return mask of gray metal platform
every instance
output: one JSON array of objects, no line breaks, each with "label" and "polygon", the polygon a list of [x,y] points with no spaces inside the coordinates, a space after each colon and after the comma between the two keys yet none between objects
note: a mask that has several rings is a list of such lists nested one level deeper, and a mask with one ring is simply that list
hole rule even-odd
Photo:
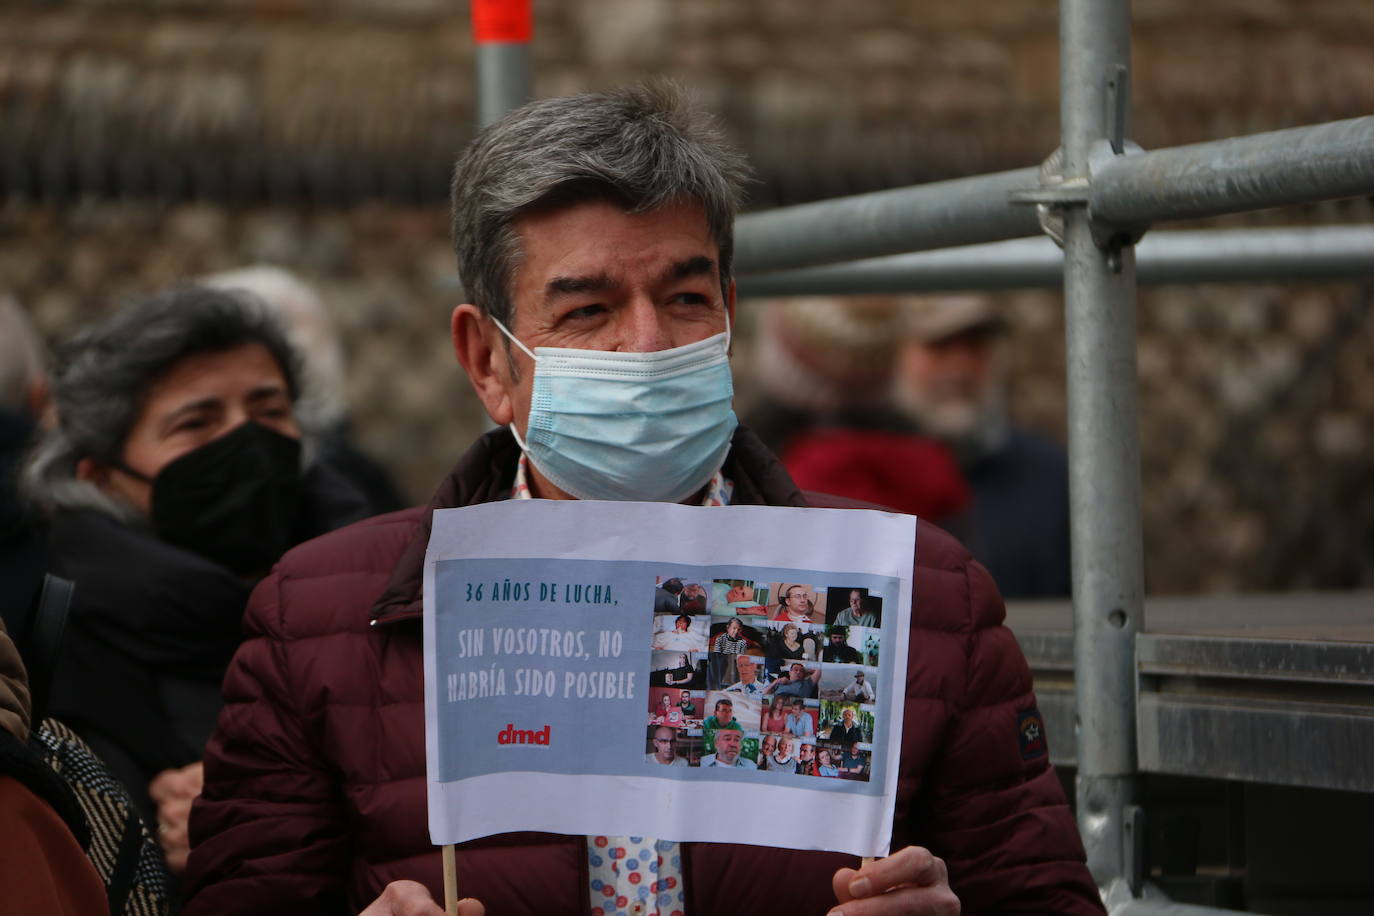
[{"label": "gray metal platform", "polygon": [[[1137,724],[1138,759],[1142,772],[1374,793],[1374,591],[1187,598],[1155,598],[1146,601],[1144,628],[1136,640]],[[1071,608],[1068,602],[1010,603],[1007,618],[1029,660],[1050,739],[1051,759],[1059,766],[1074,766],[1074,693]]]}]

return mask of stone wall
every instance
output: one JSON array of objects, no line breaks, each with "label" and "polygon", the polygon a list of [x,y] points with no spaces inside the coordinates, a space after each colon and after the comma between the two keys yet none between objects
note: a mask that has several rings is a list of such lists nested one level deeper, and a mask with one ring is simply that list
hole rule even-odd
[{"label": "stone wall", "polygon": [[[464,5],[436,0],[158,0],[73,0],[0,8],[0,287],[13,290],[53,338],[148,291],[209,271],[267,260],[301,272],[332,304],[351,358],[350,393],[363,445],[393,468],[412,497],[421,499],[482,423],[450,354],[445,323],[456,294],[443,210],[445,169],[471,133],[472,57]],[[535,90],[547,96],[662,74],[682,81],[724,120],[758,167],[755,206],[1035,164],[1057,144],[1057,5],[1040,0],[998,2],[729,0],[550,0],[536,4]],[[1152,592],[1374,585],[1374,493],[1366,455],[1374,441],[1374,331],[1369,284],[1166,287],[1142,292],[1140,361],[1147,574]],[[1148,148],[1359,115],[1374,110],[1374,5],[1364,0],[1135,0],[1133,138]],[[1002,296],[1015,331],[1012,407],[1021,420],[1054,436],[1063,435],[1063,324],[1057,295],[1029,291]],[[1362,201],[1217,222],[1228,225],[1369,222],[1369,203]]]}]

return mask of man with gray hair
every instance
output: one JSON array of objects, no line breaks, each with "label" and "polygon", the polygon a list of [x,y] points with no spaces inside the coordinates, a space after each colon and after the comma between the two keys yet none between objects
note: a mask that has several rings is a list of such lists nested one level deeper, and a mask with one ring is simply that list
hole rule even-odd
[{"label": "man with gray hair", "polygon": [[902,301],[901,336],[893,387],[893,403],[918,432],[940,440],[951,449],[973,492],[972,532],[964,541],[993,575],[1005,596],[1021,598],[1067,597],[1070,591],[1067,455],[1060,446],[1009,423],[1006,408],[1005,323],[986,294],[910,297]]},{"label": "man with gray hair", "polygon": [[[249,636],[225,681],[226,708],[206,753],[206,789],[194,812],[186,914],[343,911],[440,916],[441,860],[426,831],[421,616],[422,571],[432,509],[519,498],[647,500],[705,505],[828,505],[803,496],[768,450],[734,419],[728,349],[734,315],[733,222],[747,166],[710,121],[669,87],[622,90],[530,103],[481,133],[458,160],[452,185],[454,245],[469,301],[455,309],[450,327],[456,355],[497,429],[471,447],[426,509],[386,517],[318,540],[288,555],[256,593],[245,618]],[[1027,666],[1005,628],[995,585],[951,537],[928,525],[919,539],[913,644],[892,855],[863,867],[853,856],[724,844],[680,844],[639,837],[567,837],[528,833],[463,843],[456,852],[463,913],[625,913],[794,913],[837,898],[848,916],[904,913],[1011,912],[1101,913],[1072,817],[1044,754],[1020,752],[1017,712],[1034,706]],[[575,376],[574,392],[549,383]]]}]

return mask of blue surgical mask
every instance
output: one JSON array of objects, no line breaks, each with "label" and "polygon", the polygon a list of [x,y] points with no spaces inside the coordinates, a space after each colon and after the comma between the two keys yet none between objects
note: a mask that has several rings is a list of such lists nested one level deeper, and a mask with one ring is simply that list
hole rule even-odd
[{"label": "blue surgical mask", "polygon": [[532,395],[525,440],[511,424],[517,441],[535,467],[553,484],[578,499],[680,502],[705,486],[723,462],[738,422],[732,408],[733,386],[728,359],[730,336],[727,317],[727,331],[685,346],[648,353],[538,347],[532,352],[498,321],[493,320],[501,331],[535,361]]}]

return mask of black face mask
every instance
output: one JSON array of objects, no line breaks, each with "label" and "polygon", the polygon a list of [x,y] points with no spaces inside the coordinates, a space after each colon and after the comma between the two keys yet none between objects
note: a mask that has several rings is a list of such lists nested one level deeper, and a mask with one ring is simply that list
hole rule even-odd
[{"label": "black face mask", "polygon": [[301,487],[300,441],[250,421],[165,465],[152,481],[151,511],[153,526],[163,540],[215,561],[240,574],[264,572],[292,545],[291,535],[296,519]]}]

